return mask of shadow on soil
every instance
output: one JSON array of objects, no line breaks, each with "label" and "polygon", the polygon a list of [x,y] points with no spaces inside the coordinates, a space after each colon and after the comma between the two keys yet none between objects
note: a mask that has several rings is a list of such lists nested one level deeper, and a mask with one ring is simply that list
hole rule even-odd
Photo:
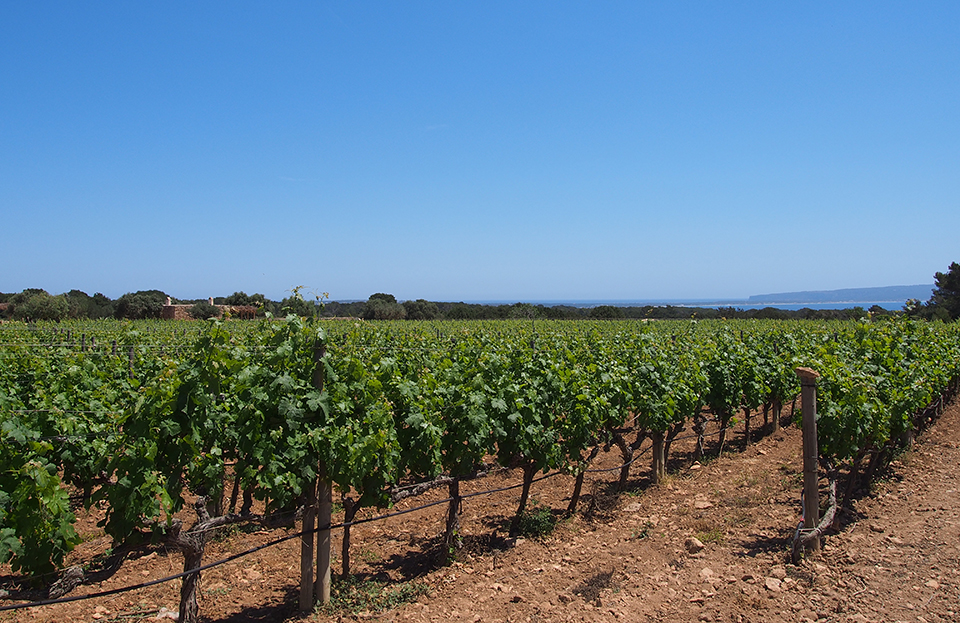
[{"label": "shadow on soil", "polygon": [[[284,594],[281,603],[269,602],[261,605],[248,607],[227,617],[215,621],[219,623],[259,623],[288,620],[298,614],[299,586],[290,586]],[[201,621],[211,621],[211,619],[204,617],[201,605]]]},{"label": "shadow on soil", "polygon": [[608,572],[603,572],[595,574],[580,584],[572,590],[573,593],[580,596],[587,602],[596,602],[604,589],[617,586],[614,577],[616,570],[612,569]]}]

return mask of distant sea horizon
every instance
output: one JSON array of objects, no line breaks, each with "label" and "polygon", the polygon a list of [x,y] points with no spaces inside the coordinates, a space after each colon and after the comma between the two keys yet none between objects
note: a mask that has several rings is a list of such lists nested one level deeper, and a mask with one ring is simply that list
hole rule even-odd
[{"label": "distant sea horizon", "polygon": [[[855,307],[861,307],[866,310],[876,305],[889,311],[900,311],[905,305],[907,300],[885,301],[846,301],[806,303],[755,303],[740,299],[720,300],[660,299],[617,299],[613,300],[599,299],[594,300],[552,299],[532,299],[528,300],[508,299],[462,299],[458,300],[438,300],[433,302],[442,303],[461,303],[491,306],[510,305],[521,303],[548,307],[563,306],[578,308],[592,308],[604,305],[619,307],[640,307],[647,306],[664,307],[713,308],[733,308],[743,310],[770,308],[794,311],[806,308],[815,310],[848,309]],[[344,304],[366,302],[360,299],[344,299],[332,301]],[[402,302],[407,299],[398,299]]]},{"label": "distant sea horizon", "polygon": [[518,303],[525,303],[547,307],[564,306],[579,308],[590,308],[606,305],[618,307],[641,307],[648,306],[665,307],[714,308],[732,308],[745,310],[771,308],[794,311],[805,308],[818,310],[841,309],[860,307],[867,309],[875,305],[890,311],[898,311],[904,307],[906,300],[860,302],[862,301],[846,301],[806,303],[753,303],[740,299],[732,300],[700,300],[678,299],[645,300],[635,299],[613,300],[571,300],[567,299],[521,300],[505,299],[501,300],[470,300],[458,301],[463,303],[495,306],[500,305],[512,305]]},{"label": "distant sea horizon", "polygon": [[[819,310],[880,307],[887,310],[901,310],[909,299],[927,300],[931,295],[934,287],[931,283],[905,286],[889,286],[818,291],[787,292],[757,295],[741,298],[705,299],[634,299],[592,300],[554,299],[521,301],[550,307],[561,305],[580,308],[589,308],[605,305],[621,307],[663,306],[713,308],[734,308],[744,310],[771,308],[786,310],[797,310],[806,308]],[[518,301],[500,300],[478,300],[469,302],[487,305],[513,304]]]},{"label": "distant sea horizon", "polygon": [[631,307],[654,306],[658,307],[719,308],[733,308],[746,311],[767,308],[796,311],[805,308],[817,310],[844,309],[859,307],[866,309],[877,306],[890,311],[902,310],[908,300],[915,299],[923,301],[929,299],[934,289],[933,283],[905,286],[889,286],[818,291],[789,292],[755,295],[744,298],[725,298],[719,299],[695,298],[673,299],[502,299],[442,300],[434,302],[449,303],[464,302],[462,303],[493,306],[523,303],[548,307],[563,306],[579,308],[592,308],[600,306]]}]

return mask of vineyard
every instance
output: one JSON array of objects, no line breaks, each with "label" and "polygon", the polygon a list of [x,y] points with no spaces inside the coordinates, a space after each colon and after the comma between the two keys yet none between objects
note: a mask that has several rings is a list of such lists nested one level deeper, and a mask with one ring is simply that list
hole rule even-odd
[{"label": "vineyard", "polygon": [[[842,498],[849,498],[859,480],[869,479],[941,411],[960,377],[960,330],[955,326],[898,319],[872,323],[754,321],[592,322],[537,321],[382,323],[308,320],[292,317],[254,322],[106,322],[0,326],[0,403],[3,443],[0,447],[0,556],[23,595],[59,598],[87,579],[84,571],[59,573],[80,539],[75,524],[78,508],[102,510],[102,529],[113,541],[111,564],[120,565],[128,553],[160,543],[183,552],[180,621],[196,620],[198,574],[208,542],[220,531],[252,526],[304,544],[303,576],[313,574],[312,539],[327,540],[334,514],[343,532],[339,571],[350,574],[350,529],[367,508],[386,515],[418,495],[445,509],[443,551],[453,560],[465,541],[458,517],[484,487],[474,485],[499,467],[518,469],[523,475],[507,532],[515,536],[526,531],[534,482],[560,472],[574,478],[564,513],[576,513],[584,480],[602,452],[619,457],[609,479],[624,490],[632,474],[646,469],[653,485],[665,479],[672,446],[683,440],[694,445],[690,460],[700,461],[752,443],[758,429],[777,431],[785,405],[795,402],[801,386],[796,367],[817,369],[820,457],[825,475],[843,474]],[[735,423],[743,430],[742,439],[729,438]]]}]

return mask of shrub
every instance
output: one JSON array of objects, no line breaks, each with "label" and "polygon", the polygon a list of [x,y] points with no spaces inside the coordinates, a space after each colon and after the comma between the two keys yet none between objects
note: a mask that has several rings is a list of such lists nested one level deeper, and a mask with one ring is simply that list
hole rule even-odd
[{"label": "shrub", "polygon": [[221,310],[217,306],[213,305],[206,301],[202,301],[192,306],[188,311],[188,312],[192,318],[201,320],[218,317],[221,315]]}]

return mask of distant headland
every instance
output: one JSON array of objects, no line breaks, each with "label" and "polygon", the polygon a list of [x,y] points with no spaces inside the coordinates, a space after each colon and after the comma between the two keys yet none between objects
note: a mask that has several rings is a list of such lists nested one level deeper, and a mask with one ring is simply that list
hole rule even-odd
[{"label": "distant headland", "polygon": [[766,294],[750,296],[746,302],[752,305],[760,305],[764,304],[779,305],[860,303],[865,302],[902,302],[912,298],[925,301],[930,298],[935,287],[933,283],[917,285],[892,286],[863,288],[852,288],[822,291],[808,291]]}]

